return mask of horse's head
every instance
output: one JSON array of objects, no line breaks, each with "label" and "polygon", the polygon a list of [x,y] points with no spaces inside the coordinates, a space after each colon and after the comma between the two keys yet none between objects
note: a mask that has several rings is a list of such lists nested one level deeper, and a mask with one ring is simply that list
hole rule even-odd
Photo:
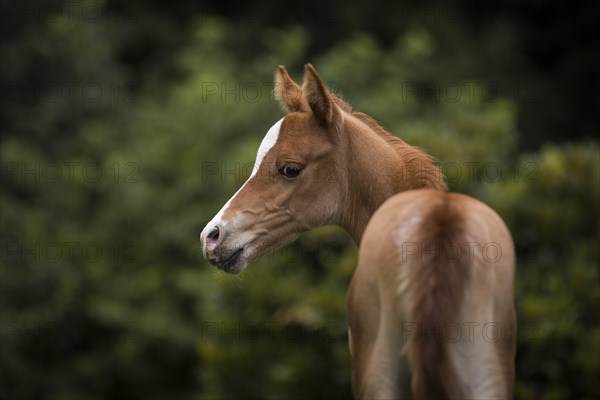
[{"label": "horse's head", "polygon": [[301,233],[321,225],[334,223],[338,220],[348,183],[340,180],[344,175],[337,172],[344,171],[347,157],[339,143],[342,138],[340,131],[347,106],[328,90],[310,63],[306,68],[302,88],[292,80],[283,66],[279,67],[275,79],[275,95],[288,114],[269,129],[259,148],[254,168],[250,177],[238,191],[206,226],[201,234],[202,249],[205,257],[220,269],[230,273],[238,273],[246,267],[247,263],[296,239]]}]

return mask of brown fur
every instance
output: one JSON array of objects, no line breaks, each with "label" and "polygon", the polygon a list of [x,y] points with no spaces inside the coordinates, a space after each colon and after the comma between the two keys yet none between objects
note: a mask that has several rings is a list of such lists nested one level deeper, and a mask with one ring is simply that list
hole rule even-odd
[{"label": "brown fur", "polygon": [[397,153],[399,158],[406,167],[404,174],[411,180],[409,184],[405,185],[404,190],[411,189],[424,189],[447,190],[447,186],[443,175],[437,164],[435,159],[417,148],[407,144],[406,142],[388,132],[372,118],[366,114],[359,112],[354,112],[353,115],[364,123],[374,132],[384,139]]},{"label": "brown fur", "polygon": [[284,67],[280,65],[275,75],[274,95],[285,112],[307,111],[306,102],[303,96],[301,87],[293,81]]},{"label": "brown fur", "polygon": [[[481,340],[469,341],[464,338],[452,343],[440,339],[427,341],[418,333],[403,340],[405,324],[414,324],[423,332],[434,331],[449,323],[499,323],[508,330],[514,329],[515,317],[512,295],[514,268],[514,248],[507,228],[495,212],[480,202],[467,196],[445,192],[446,184],[438,166],[433,158],[389,133],[365,113],[352,112],[349,105],[329,91],[313,67],[308,64],[301,87],[294,82],[282,66],[277,70],[275,94],[288,114],[281,123],[276,143],[269,148],[255,174],[202,232],[204,255],[227,272],[237,273],[244,269],[249,261],[296,239],[301,233],[321,225],[335,224],[341,226],[360,244],[359,260],[348,294],[349,343],[352,355],[352,380],[355,397],[369,399],[396,399],[402,396],[407,373],[412,372],[413,395],[419,398],[507,398],[512,396],[515,347],[514,337],[498,343]],[[438,249],[456,244],[464,254],[472,251],[466,243],[496,243],[502,251],[502,258],[491,262],[480,254],[469,258],[449,259]],[[411,260],[398,259],[405,245],[433,247],[433,252],[421,251]],[[280,169],[290,164],[302,170],[296,178],[283,176]]]},{"label": "brown fur", "polygon": [[409,276],[410,284],[405,295],[409,299],[407,309],[408,319],[414,322],[422,332],[407,345],[408,355],[413,372],[413,391],[418,399],[454,399],[465,396],[460,390],[460,383],[454,371],[446,344],[440,334],[429,335],[424,332],[438,332],[449,323],[457,321],[466,283],[469,278],[469,267],[464,257],[452,261],[443,251],[453,245],[464,241],[464,217],[460,209],[450,202],[446,193],[440,204],[429,210],[413,240],[429,250],[421,253],[418,263],[411,270]]},{"label": "brown fur", "polygon": [[[348,296],[348,314],[353,373],[353,389],[357,399],[403,398],[407,395],[405,382],[411,373],[413,399],[477,399],[481,398],[502,399],[511,397],[515,348],[510,332],[515,326],[512,287],[514,268],[513,244],[508,231],[496,213],[480,202],[468,196],[426,189],[406,191],[391,197],[374,213],[365,230],[360,244],[358,265],[354,274]],[[499,324],[509,339],[496,342],[483,340],[479,330],[470,339],[465,324],[477,323],[480,328],[490,322]],[[473,249],[469,243],[496,243],[503,251],[502,257],[492,263]],[[458,340],[448,340],[443,330],[450,325],[461,327],[464,331]],[[404,245],[414,246],[415,252],[407,252]]]}]

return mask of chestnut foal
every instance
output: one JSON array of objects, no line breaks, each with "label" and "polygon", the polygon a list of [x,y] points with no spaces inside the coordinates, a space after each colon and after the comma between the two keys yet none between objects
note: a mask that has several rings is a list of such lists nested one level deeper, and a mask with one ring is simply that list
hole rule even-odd
[{"label": "chestnut foal", "polygon": [[348,104],[329,91],[310,63],[306,68],[302,87],[292,80],[282,65],[276,73],[275,94],[287,114],[270,128],[260,146],[251,176],[201,232],[203,254],[213,264],[228,273],[239,273],[253,260],[296,239],[301,233],[318,226],[333,224],[341,226],[360,244],[358,265],[351,282],[347,301],[353,389],[356,399],[396,399],[407,395],[410,385],[413,398],[456,398],[495,399],[512,397],[515,348],[515,315],[513,300],[514,249],[510,233],[501,219],[493,210],[474,198],[447,192],[443,176],[432,158],[387,132],[367,115],[352,111]]}]

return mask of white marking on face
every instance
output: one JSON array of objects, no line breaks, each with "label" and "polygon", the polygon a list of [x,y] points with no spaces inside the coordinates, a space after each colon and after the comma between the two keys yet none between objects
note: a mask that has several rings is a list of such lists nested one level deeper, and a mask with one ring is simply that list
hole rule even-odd
[{"label": "white marking on face", "polygon": [[254,167],[251,175],[248,180],[254,176],[258,170],[261,163],[268,152],[274,146],[278,139],[282,122],[284,118],[282,118],[274,124],[269,130],[263,139],[259,147]]},{"label": "white marking on face", "polygon": [[282,118],[274,124],[268,131],[261,143],[258,150],[255,163],[251,175],[246,181],[238,190],[225,204],[210,222],[205,227],[201,234],[201,240],[204,244],[207,235],[214,227],[221,224],[221,218],[232,201],[244,187],[257,173],[264,158],[270,150],[276,143],[278,139],[282,122],[284,118]]}]

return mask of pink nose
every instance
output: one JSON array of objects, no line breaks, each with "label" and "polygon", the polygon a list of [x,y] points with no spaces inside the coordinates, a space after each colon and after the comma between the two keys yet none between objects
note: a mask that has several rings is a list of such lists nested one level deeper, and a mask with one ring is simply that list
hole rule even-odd
[{"label": "pink nose", "polygon": [[222,241],[222,236],[219,226],[214,226],[209,232],[206,236],[204,242],[204,254],[207,259],[212,263],[216,261],[217,255],[217,250]]},{"label": "pink nose", "polygon": [[219,235],[220,231],[218,226],[215,226],[208,234],[206,240],[207,238],[207,245],[213,243],[217,243],[219,239]]}]

